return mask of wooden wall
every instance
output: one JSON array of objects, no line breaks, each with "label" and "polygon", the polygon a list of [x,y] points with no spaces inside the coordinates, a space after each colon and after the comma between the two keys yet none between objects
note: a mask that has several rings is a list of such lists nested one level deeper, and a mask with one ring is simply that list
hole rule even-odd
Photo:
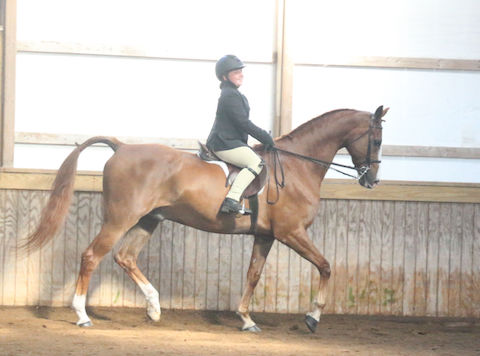
[{"label": "wooden wall", "polygon": [[[332,276],[329,286],[326,313],[480,317],[480,203],[441,203],[328,199],[324,201],[309,234],[332,265]],[[15,248],[20,238],[33,229],[48,195],[46,191],[2,189],[0,193],[0,305],[43,305],[66,306],[71,304],[81,253],[99,230],[102,220],[101,195],[97,192],[77,192],[64,228],[58,237],[38,252],[23,258],[18,257]],[[248,236],[210,234],[169,222],[163,222],[140,255],[139,265],[160,293],[162,307],[180,309],[235,310],[241,296],[251,251],[252,238]],[[284,245],[275,243],[251,305],[254,311],[303,313],[309,309],[319,277],[310,264]],[[141,293],[115,263],[109,253],[92,278],[88,305],[142,307],[146,304]]]}]

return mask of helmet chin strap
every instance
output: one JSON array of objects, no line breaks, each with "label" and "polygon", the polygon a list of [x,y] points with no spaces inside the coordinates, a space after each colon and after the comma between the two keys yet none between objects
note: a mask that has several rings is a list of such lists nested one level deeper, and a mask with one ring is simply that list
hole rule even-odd
[{"label": "helmet chin strap", "polygon": [[229,76],[224,76],[226,75],[222,76],[225,78],[224,82],[228,82],[230,83],[237,88],[239,88],[238,86],[231,81],[228,77]]}]

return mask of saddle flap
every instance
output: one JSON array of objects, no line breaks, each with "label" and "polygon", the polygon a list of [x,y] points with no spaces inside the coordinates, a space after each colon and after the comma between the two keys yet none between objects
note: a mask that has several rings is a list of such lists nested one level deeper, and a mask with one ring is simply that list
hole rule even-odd
[{"label": "saddle flap", "polygon": [[[264,167],[258,176],[255,177],[255,178],[245,190],[241,198],[248,198],[257,194],[261,191],[265,184],[268,176],[268,169],[266,165]],[[205,161],[209,162],[214,161],[218,161],[223,162],[211,151],[208,148],[204,143],[198,142],[199,146],[199,150],[197,154],[199,158]],[[226,162],[225,162],[228,168],[228,174],[226,178],[226,182],[225,186],[230,186],[242,168],[237,167]]]},{"label": "saddle flap", "polygon": [[[242,198],[248,198],[253,196],[259,193],[263,188],[265,186],[268,175],[268,167],[264,166],[262,170],[247,187],[242,194]],[[231,185],[238,174],[242,168],[241,168],[228,164],[229,170],[229,175],[227,179],[227,185]]]}]

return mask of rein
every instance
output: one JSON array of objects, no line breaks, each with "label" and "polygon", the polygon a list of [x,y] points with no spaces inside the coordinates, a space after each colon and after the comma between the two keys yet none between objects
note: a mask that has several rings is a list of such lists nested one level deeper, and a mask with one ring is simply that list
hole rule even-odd
[{"label": "rein", "polygon": [[[279,190],[280,188],[284,188],[285,184],[285,177],[283,167],[280,160],[279,153],[280,149],[273,147],[271,153],[272,151],[273,161],[273,166],[275,182],[276,190],[276,199],[272,202],[269,197],[270,189],[270,179],[267,178],[267,204],[272,205],[273,205],[278,202],[280,194]],[[280,166],[281,180],[280,182],[278,178],[278,173],[277,164],[279,168]]]},{"label": "rein", "polygon": [[[333,162],[330,162],[303,155],[290,151],[274,147],[271,150],[273,158],[273,165],[276,190],[276,198],[273,202],[269,198],[270,184],[270,180],[268,180],[267,193],[267,203],[272,205],[278,202],[279,198],[279,189],[285,187],[285,177],[283,167],[280,160],[279,152],[284,153],[303,160],[320,165],[328,169],[331,169],[337,172],[355,179],[359,180],[370,170],[371,164],[382,162],[379,160],[371,160],[371,139],[372,129],[382,129],[382,126],[374,126],[370,124],[369,129],[356,138],[347,145],[348,146],[357,141],[368,134],[368,142],[367,155],[364,162],[362,162],[360,167],[345,165]],[[357,177],[330,166],[334,166],[358,171]],[[281,181],[278,177],[278,170],[277,166],[280,167]]]},{"label": "rein", "polygon": [[350,166],[337,163],[320,160],[312,157],[306,156],[293,152],[275,147],[275,148],[272,149],[276,152],[277,159],[280,163],[278,156],[278,152],[280,152],[293,156],[297,158],[303,159],[316,164],[323,166],[327,168],[330,168],[338,172],[353,178],[357,179],[357,177],[348,173],[346,173],[338,169],[330,167],[335,166],[350,169],[356,170],[358,169],[354,166]]}]

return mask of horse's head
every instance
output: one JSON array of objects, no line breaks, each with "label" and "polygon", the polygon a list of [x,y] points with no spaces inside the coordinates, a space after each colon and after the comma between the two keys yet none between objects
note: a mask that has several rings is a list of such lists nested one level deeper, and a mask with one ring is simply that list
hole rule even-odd
[{"label": "horse's head", "polygon": [[353,163],[356,168],[359,175],[359,184],[370,189],[374,187],[379,181],[377,175],[379,168],[381,154],[382,134],[382,117],[388,112],[389,108],[384,109],[381,105],[370,118],[368,128],[345,146],[352,158]]}]

